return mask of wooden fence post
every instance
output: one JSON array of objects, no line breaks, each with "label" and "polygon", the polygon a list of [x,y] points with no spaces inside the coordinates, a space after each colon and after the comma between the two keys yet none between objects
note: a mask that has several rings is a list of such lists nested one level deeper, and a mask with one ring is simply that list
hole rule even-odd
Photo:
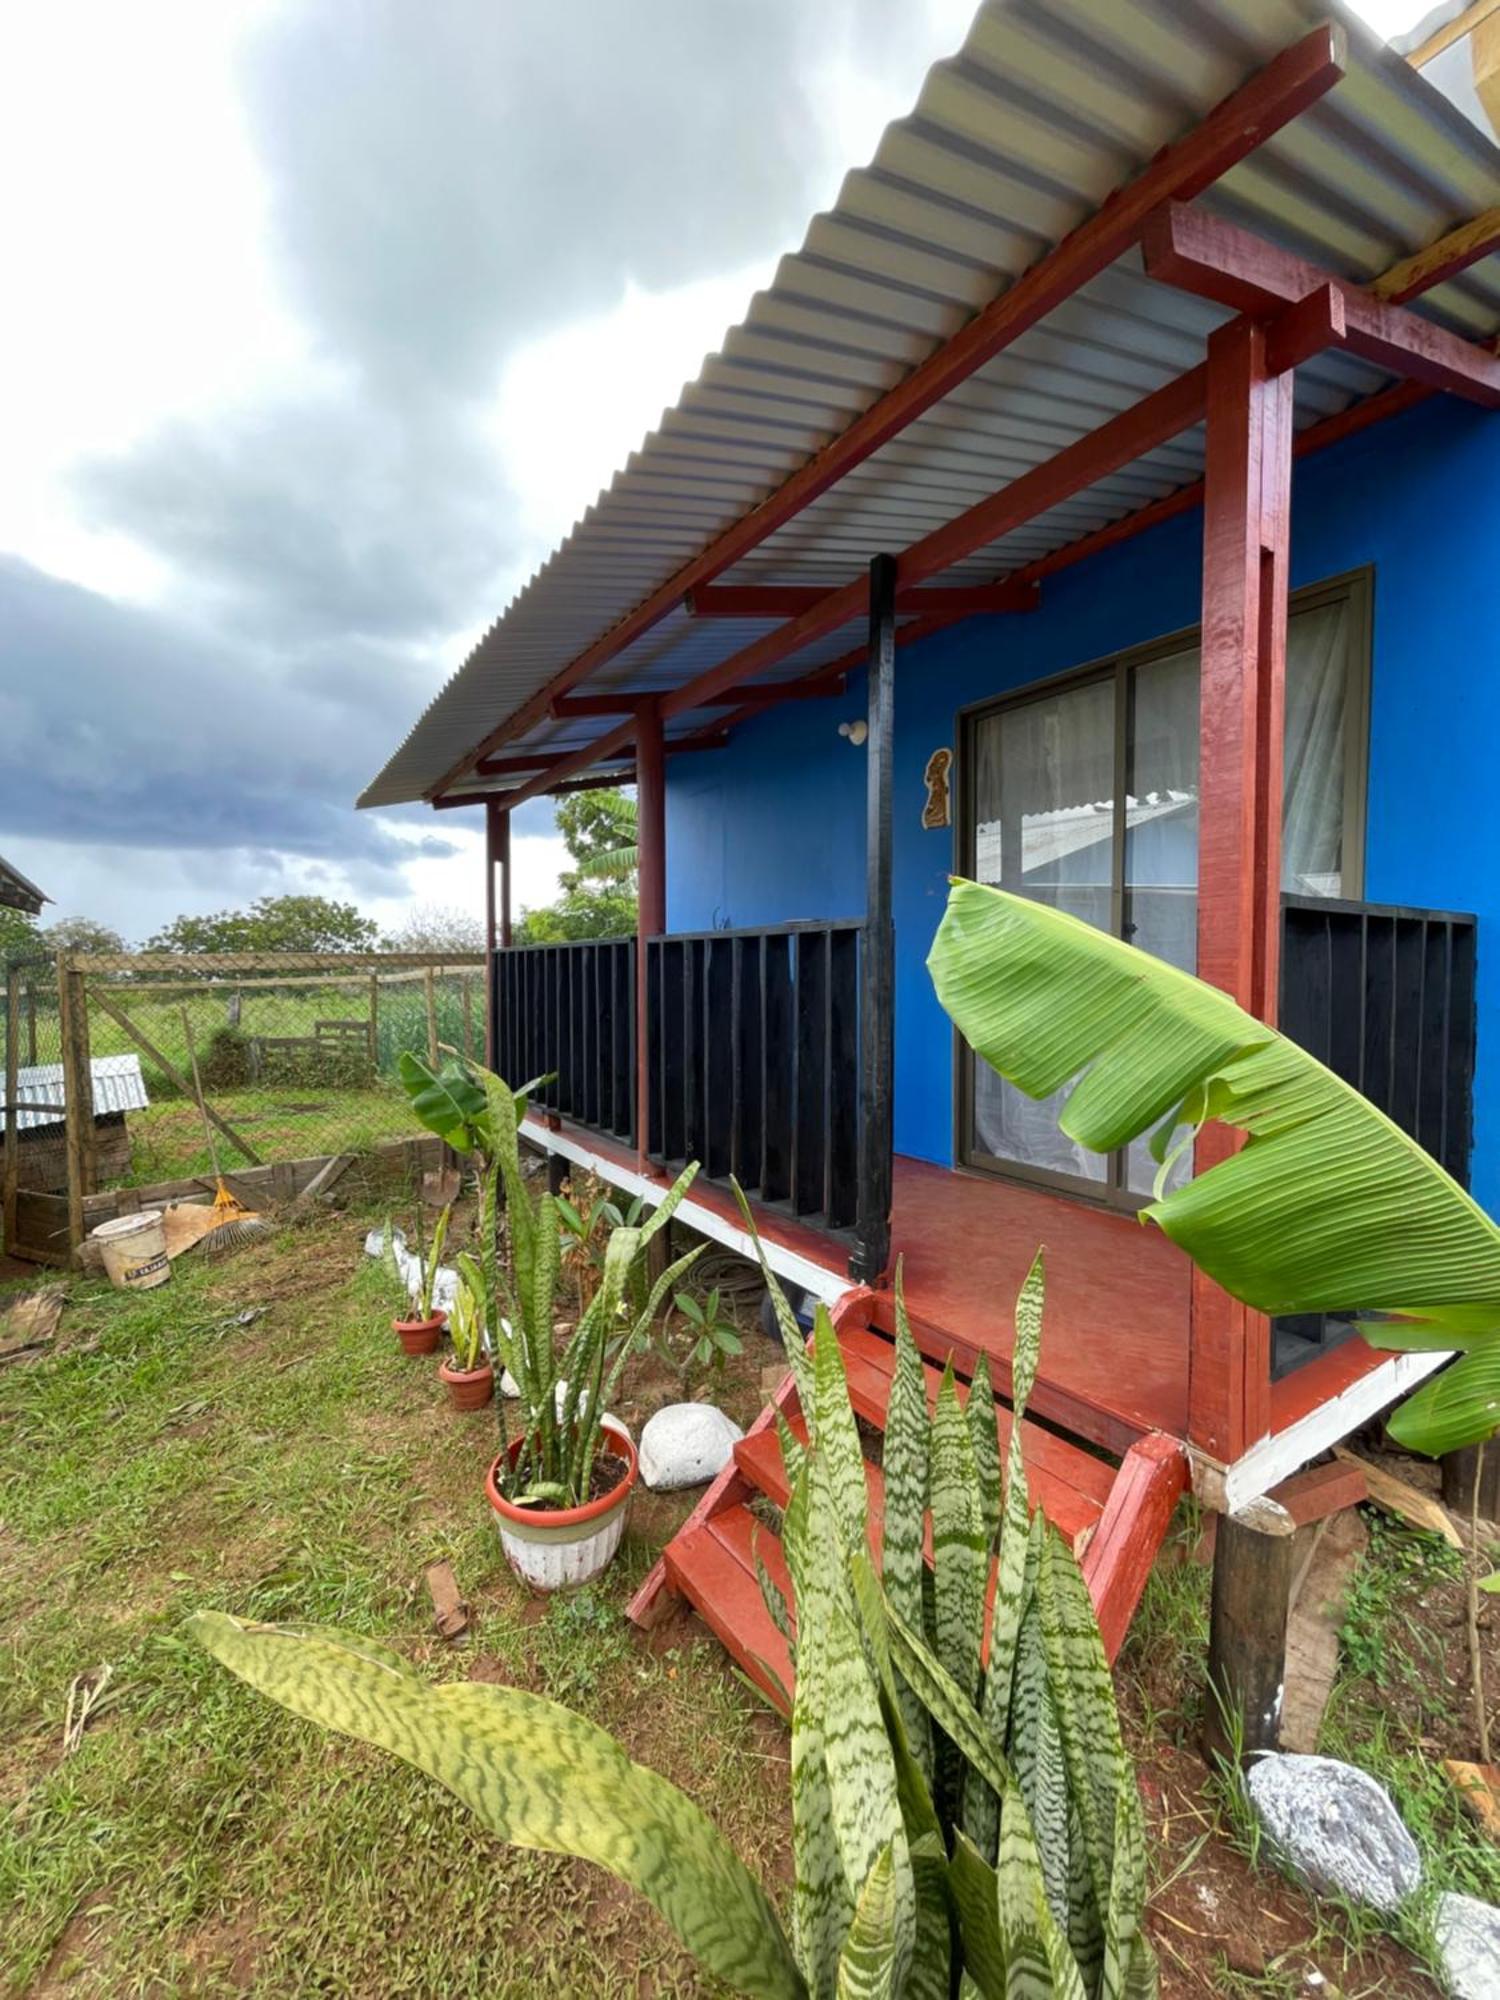
[{"label": "wooden fence post", "polygon": [[6,974],[6,1028],[4,1061],[3,1114],[4,1122],[3,1172],[3,1229],[5,1250],[13,1253],[16,1236],[18,1175],[19,1171],[18,1085],[20,1031],[19,1005],[22,980],[20,966],[11,963]]},{"label": "wooden fence post", "polygon": [[27,978],[25,983],[27,1010],[27,1062],[29,1066],[37,1066],[37,1013],[35,980],[33,976]]},{"label": "wooden fence post", "polygon": [[472,982],[467,974],[460,977],[463,1018],[463,1045],[465,1058],[472,1061],[474,1052],[472,993]]},{"label": "wooden fence post", "polygon": [[56,959],[65,1114],[65,1140],[67,1169],[68,1236],[71,1255],[76,1259],[84,1238],[84,1197],[93,1192],[94,1146],[92,1083],[89,1048],[88,1001],[82,973],[73,969],[67,952],[60,952]]},{"label": "wooden fence post", "polygon": [[429,964],[424,973],[424,981],[428,1042],[429,1064],[434,1069],[438,1066],[439,1055],[434,970]]},{"label": "wooden fence post", "polygon": [[369,985],[369,1059],[372,1078],[378,1074],[379,1060],[378,1025],[379,991],[379,972],[370,974]]}]

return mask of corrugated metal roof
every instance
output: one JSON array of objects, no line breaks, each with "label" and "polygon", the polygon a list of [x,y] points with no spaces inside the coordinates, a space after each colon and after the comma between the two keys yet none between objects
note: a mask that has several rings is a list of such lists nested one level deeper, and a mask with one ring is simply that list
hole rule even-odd
[{"label": "corrugated metal roof", "polygon": [[[91,1058],[92,1103],[95,1116],[148,1108],[149,1101],[138,1055],[131,1053]],[[15,1115],[18,1132],[61,1123],[65,1113],[65,1081],[62,1063],[25,1066],[17,1071],[15,1103],[19,1106],[36,1105],[36,1110],[19,1109]],[[4,1130],[4,1120],[0,1118],[0,1131]]]},{"label": "corrugated metal roof", "polygon": [[[430,706],[359,803],[373,807],[417,799],[494,728],[927,357],[1148,162],[1275,55],[1329,16],[1320,0],[989,0],[958,55],[931,69],[912,115],[888,127],[870,167],[856,171],[698,375]],[[879,549],[900,550],[1196,363],[1221,310],[1147,279],[1134,251],[1106,270],[726,572],[723,583],[847,584]],[[1351,35],[1348,72],[1324,98],[1199,197],[1203,205],[1351,281],[1368,281],[1500,198],[1500,151],[1360,23],[1340,13]],[[954,585],[998,578],[1200,476],[1202,431],[1183,435],[944,573]],[[770,625],[693,617],[678,609],[607,664],[589,688],[670,688],[719,663]],[[1418,309],[1470,338],[1500,331],[1500,254],[1427,293]],[[1377,390],[1388,378],[1362,361],[1331,353],[1296,371],[1297,422],[1304,426]],[[563,754],[598,737],[605,724],[570,718],[541,723],[505,749]],[[853,624],[804,650],[776,676],[794,677],[851,649],[860,635]],[[712,718],[701,709],[671,725],[686,736]]]}]

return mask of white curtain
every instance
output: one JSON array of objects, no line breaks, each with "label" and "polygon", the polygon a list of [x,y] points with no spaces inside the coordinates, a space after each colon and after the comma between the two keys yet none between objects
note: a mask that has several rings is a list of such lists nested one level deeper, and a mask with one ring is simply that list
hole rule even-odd
[{"label": "white curtain", "polygon": [[[1105,678],[1012,706],[979,721],[973,734],[977,878],[1037,898],[1107,930],[1113,922],[1111,893],[1119,813],[1115,805],[1115,679]],[[1129,681],[1124,824],[1124,926],[1130,940],[1185,970],[1196,970],[1200,655],[1197,646],[1132,668]],[[1285,714],[1283,887],[1294,893],[1336,896],[1343,892],[1344,761],[1351,616],[1347,599],[1298,611],[1289,618]],[[1107,1178],[1107,1163],[1067,1141],[1056,1124],[1065,1094],[1034,1104],[977,1059],[974,1068],[974,1138],[987,1155],[1097,1182]],[[1134,1192],[1149,1193],[1157,1170],[1142,1140],[1130,1147],[1126,1179]],[[1174,1173],[1174,1183],[1190,1170],[1185,1160]]]}]

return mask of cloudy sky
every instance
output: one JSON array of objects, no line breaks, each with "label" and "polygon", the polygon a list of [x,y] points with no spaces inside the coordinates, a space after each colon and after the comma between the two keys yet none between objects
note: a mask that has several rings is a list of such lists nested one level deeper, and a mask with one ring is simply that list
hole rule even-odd
[{"label": "cloudy sky", "polygon": [[[478,837],[453,814],[355,814],[352,801],[478,635],[649,427],[890,118],[908,109],[926,66],[962,40],[973,0],[589,0],[132,0],[50,0],[3,10],[0,29],[0,264],[7,276],[0,380],[0,850],[53,896],[56,914],[96,916],[138,941],[170,917],[302,888],[349,898],[389,925],[413,902],[479,905]],[[545,801],[518,814],[515,853],[520,900],[547,901],[561,854]],[[1389,35],[1425,11],[1408,0],[1369,0],[1359,10]]]}]

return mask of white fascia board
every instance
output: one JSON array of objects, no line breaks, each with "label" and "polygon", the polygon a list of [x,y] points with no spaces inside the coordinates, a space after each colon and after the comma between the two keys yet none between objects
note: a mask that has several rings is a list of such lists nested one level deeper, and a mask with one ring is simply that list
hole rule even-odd
[{"label": "white fascia board", "polygon": [[1453,1357],[1448,1352],[1395,1353],[1392,1357],[1280,1432],[1264,1438],[1224,1471],[1224,1510],[1232,1513],[1263,1495],[1407,1393]]},{"label": "white fascia board", "polygon": [[[529,1116],[521,1127],[521,1136],[539,1148],[564,1156],[631,1195],[641,1195],[651,1204],[659,1203],[667,1191],[660,1182],[595,1151],[566,1133],[553,1131]],[[850,1278],[768,1238],[761,1238],[766,1260],[777,1275],[832,1308],[852,1287]],[[687,1197],[675,1212],[686,1225],[754,1262],[756,1257],[754,1242],[742,1225]]]}]

